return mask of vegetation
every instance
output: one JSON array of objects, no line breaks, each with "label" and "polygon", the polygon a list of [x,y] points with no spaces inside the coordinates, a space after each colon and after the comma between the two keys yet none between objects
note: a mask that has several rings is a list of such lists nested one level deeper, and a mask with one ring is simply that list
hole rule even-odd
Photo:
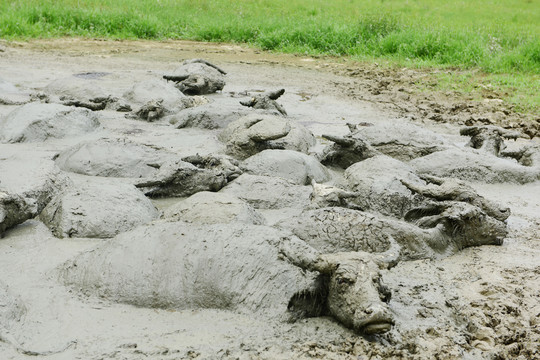
[{"label": "vegetation", "polygon": [[[437,66],[481,69],[484,73],[497,74],[500,84],[510,83],[512,74],[529,76],[537,82],[540,71],[540,7],[537,0],[477,0],[473,1],[409,0],[242,0],[234,1],[214,0],[1,0],[0,5],[0,38],[11,39],[40,38],[71,36],[106,38],[179,39],[246,43],[267,50],[314,55],[349,56],[359,60],[384,59],[391,63],[410,66]],[[527,81],[517,81],[518,85],[527,87]]]},{"label": "vegetation", "polygon": [[243,0],[234,2],[221,0],[13,0],[3,0],[0,5],[0,38],[76,36],[97,37],[158,39],[166,38],[249,43],[264,49],[307,54],[349,55],[361,58],[380,57],[401,60],[413,60],[421,63],[473,67],[479,67],[488,72],[540,72],[540,8],[535,0],[485,0],[448,2],[439,0]]}]

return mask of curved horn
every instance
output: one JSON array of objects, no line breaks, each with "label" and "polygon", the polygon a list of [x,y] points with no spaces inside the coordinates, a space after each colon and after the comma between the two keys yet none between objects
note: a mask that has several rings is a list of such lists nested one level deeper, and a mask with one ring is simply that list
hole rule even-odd
[{"label": "curved horn", "polygon": [[279,89],[281,90],[272,91],[267,93],[267,96],[272,100],[276,100],[285,93],[285,89]]},{"label": "curved horn", "polygon": [[321,260],[319,257],[321,254],[303,241],[295,237],[290,238],[286,237],[280,242],[279,253],[282,255],[294,265],[306,270],[313,271],[318,271],[323,268]]},{"label": "curved horn", "polygon": [[423,186],[419,186],[414,184],[410,182],[405,179],[399,179],[402,184],[407,188],[414,193],[417,193],[422,194],[423,190]]},{"label": "curved horn", "polygon": [[469,136],[474,136],[478,134],[480,132],[481,128],[477,126],[467,126],[469,127],[464,127],[460,129],[460,135]]},{"label": "curved horn", "polygon": [[198,58],[196,59],[189,59],[184,61],[183,64],[183,65],[193,63],[201,63],[206,65],[215,69],[222,74],[225,75],[227,74],[224,70],[217,66],[203,59]]},{"label": "curved horn", "polygon": [[441,185],[446,181],[444,178],[438,177],[432,175],[426,174],[419,174],[418,176],[423,180],[429,183],[431,183],[437,185]]},{"label": "curved horn", "polygon": [[180,82],[185,80],[190,76],[188,75],[163,75],[163,77],[164,79],[169,81]]},{"label": "curved horn", "polygon": [[337,144],[345,147],[349,147],[353,146],[355,142],[353,139],[349,139],[342,137],[330,135],[327,135],[323,134],[322,137]]},{"label": "curved horn", "polygon": [[357,129],[358,131],[358,125],[356,124],[350,123],[346,123],[347,127],[348,127],[350,132],[352,133],[356,131]]},{"label": "curved horn", "polygon": [[412,221],[417,220],[421,218],[440,214],[449,207],[452,206],[446,202],[430,202],[420,206],[416,207],[410,210],[403,216],[406,221]]}]

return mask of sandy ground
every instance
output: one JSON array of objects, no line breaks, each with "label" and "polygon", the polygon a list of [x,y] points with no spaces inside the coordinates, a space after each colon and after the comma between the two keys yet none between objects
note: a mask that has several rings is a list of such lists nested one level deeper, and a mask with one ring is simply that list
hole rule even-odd
[{"label": "sandy ground", "polygon": [[[512,215],[508,221],[510,233],[503,246],[470,248],[440,262],[426,261],[405,262],[384,273],[384,280],[394,292],[390,305],[396,319],[396,329],[382,336],[364,337],[345,329],[330,318],[313,318],[290,324],[217,310],[175,311],[138,308],[85,297],[66,288],[58,282],[56,269],[66,261],[104,240],[86,239],[56,239],[39,220],[31,220],[11,230],[0,242],[0,278],[26,305],[26,316],[0,335],[0,359],[46,358],[51,359],[288,359],[292,358],[357,359],[401,358],[406,359],[540,359],[540,182],[525,184],[474,185],[480,194],[511,207]],[[182,60],[201,56],[228,70],[226,92],[233,94],[246,90],[287,89],[280,101],[290,114],[319,136],[323,132],[346,133],[345,122],[415,121],[460,143],[457,125],[432,118],[430,111],[416,112],[413,105],[405,112],[402,107],[415,103],[404,98],[396,105],[391,92],[382,98],[374,98],[374,82],[359,81],[356,75],[372,71],[344,61],[269,54],[233,45],[205,44],[186,42],[132,42],[57,40],[7,45],[0,55],[0,77],[21,87],[38,90],[53,80],[87,72],[107,72],[102,84],[116,93],[125,90],[136,80],[158,76],[177,67]],[[166,147],[182,155],[214,152],[222,149],[213,132],[194,129],[178,130],[104,114],[104,132]],[[0,155],[20,151],[36,151],[47,158],[82,139],[64,139],[41,144],[1,145]],[[14,106],[0,106],[0,114],[7,114]]]}]

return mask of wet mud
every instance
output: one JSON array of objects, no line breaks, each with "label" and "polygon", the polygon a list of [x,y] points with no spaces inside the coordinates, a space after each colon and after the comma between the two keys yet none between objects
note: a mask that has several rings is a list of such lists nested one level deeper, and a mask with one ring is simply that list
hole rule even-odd
[{"label": "wet mud", "polygon": [[[0,53],[0,225],[0,359],[10,359],[244,359],[540,359],[540,170],[536,122],[527,122],[495,100],[472,105],[460,96],[413,98],[407,90],[421,75],[413,71],[398,74],[372,66],[363,68],[343,61],[269,54],[233,45],[180,42],[133,42],[56,40],[6,44]],[[464,125],[492,124],[522,132],[520,136],[473,141]],[[218,67],[205,79],[203,63],[182,61],[202,58]],[[80,109],[97,97],[106,99],[101,110]],[[80,125],[61,130],[70,113],[76,113]],[[191,64],[202,70],[190,79],[179,71]],[[162,76],[182,76],[177,85]],[[156,103],[154,93],[168,92]],[[506,132],[488,130],[495,137]]]}]

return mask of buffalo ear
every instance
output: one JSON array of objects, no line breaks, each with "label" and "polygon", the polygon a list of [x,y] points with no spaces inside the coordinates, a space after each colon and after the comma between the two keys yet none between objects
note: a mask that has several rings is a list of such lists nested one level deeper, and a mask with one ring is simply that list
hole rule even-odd
[{"label": "buffalo ear", "polygon": [[299,319],[311,317],[316,317],[320,316],[325,312],[328,293],[328,287],[327,280],[324,276],[319,275],[311,286],[296,293],[290,300],[287,308],[289,313],[289,322],[294,322]]}]

